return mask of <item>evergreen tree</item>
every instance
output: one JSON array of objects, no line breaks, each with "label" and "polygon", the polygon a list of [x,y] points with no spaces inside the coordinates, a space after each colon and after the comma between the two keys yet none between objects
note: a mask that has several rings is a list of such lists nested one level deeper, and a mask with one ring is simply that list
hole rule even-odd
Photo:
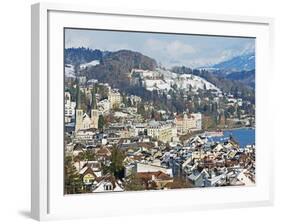
[{"label": "evergreen tree", "polygon": [[145,114],[145,108],[143,103],[140,103],[137,107],[137,113],[142,115],[144,118]]},{"label": "evergreen tree", "polygon": [[103,130],[105,124],[105,120],[103,115],[99,115],[98,122],[98,128],[99,130]]},{"label": "evergreen tree", "polygon": [[115,145],[112,150],[111,155],[110,171],[115,177],[119,178],[123,178],[124,176],[124,168],[125,170],[123,163],[125,157],[122,151],[118,150]]},{"label": "evergreen tree", "polygon": [[83,184],[79,174],[75,167],[73,162],[71,158],[66,156],[64,169],[65,171],[65,193],[67,194],[71,194],[82,193]]},{"label": "evergreen tree", "polygon": [[85,160],[90,161],[96,160],[95,159],[95,155],[93,151],[91,150],[87,150],[84,152],[84,156]]},{"label": "evergreen tree", "polygon": [[124,187],[126,191],[134,191],[145,190],[145,188],[141,181],[141,179],[137,177],[136,173],[134,171],[129,177],[127,181],[124,183]]},{"label": "evergreen tree", "polygon": [[207,87],[205,83],[204,84],[204,89],[206,92],[207,88]]},{"label": "evergreen tree", "polygon": [[155,119],[155,111],[153,109],[151,112],[151,119]]}]

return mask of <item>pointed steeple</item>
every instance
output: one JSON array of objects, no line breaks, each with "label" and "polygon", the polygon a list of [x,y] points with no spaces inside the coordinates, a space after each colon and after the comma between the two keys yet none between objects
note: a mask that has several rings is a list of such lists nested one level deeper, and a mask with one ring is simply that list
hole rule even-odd
[{"label": "pointed steeple", "polygon": [[92,99],[91,108],[93,109],[97,109],[97,105],[96,98],[95,90],[93,88],[92,93]]},{"label": "pointed steeple", "polygon": [[80,91],[79,82],[77,78],[76,80],[76,104],[75,121],[75,132],[80,131],[78,130],[82,129],[83,125],[83,111],[81,105],[81,100]]},{"label": "pointed steeple", "polygon": [[77,78],[76,81],[76,109],[81,109],[81,100],[80,91],[79,82]]}]

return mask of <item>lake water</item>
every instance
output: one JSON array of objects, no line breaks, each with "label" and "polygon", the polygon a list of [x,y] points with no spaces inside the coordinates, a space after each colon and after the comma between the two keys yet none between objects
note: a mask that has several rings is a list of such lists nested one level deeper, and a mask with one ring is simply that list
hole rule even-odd
[{"label": "lake water", "polygon": [[240,147],[244,147],[247,145],[254,145],[255,143],[255,129],[247,128],[243,128],[239,129],[227,130],[223,131],[223,136],[219,137],[212,137],[208,139],[215,141],[222,142],[223,142],[227,140],[231,135],[240,145]]}]

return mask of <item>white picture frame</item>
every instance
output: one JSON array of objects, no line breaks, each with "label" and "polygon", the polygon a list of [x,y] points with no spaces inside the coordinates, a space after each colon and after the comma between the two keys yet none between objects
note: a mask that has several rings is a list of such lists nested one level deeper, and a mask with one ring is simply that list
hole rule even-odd
[{"label": "white picture frame", "polygon": [[[271,81],[268,77],[272,73],[273,47],[273,26],[274,22],[272,18],[207,14],[186,12],[177,12],[113,9],[99,9],[93,6],[54,4],[46,3],[39,3],[32,6],[32,41],[32,147],[31,151],[32,159],[31,174],[32,178],[31,189],[31,213],[33,218],[39,220],[110,216],[116,216],[130,214],[177,212],[188,210],[273,205],[273,144],[267,131],[272,121],[270,115],[270,103],[267,99],[266,93],[270,91]],[[63,196],[63,150],[61,137],[63,109],[62,105],[63,101],[63,48],[61,48],[63,40],[63,27],[94,28],[121,30],[132,30],[170,32],[178,33],[183,25],[189,27],[189,33],[218,35],[251,36],[257,38],[257,70],[256,75],[257,129],[256,133],[257,151],[257,183],[255,187],[233,188],[217,188],[176,190],[157,192],[131,192],[108,194]],[[182,29],[183,34],[188,30]],[[267,73],[267,78],[263,74]]]}]

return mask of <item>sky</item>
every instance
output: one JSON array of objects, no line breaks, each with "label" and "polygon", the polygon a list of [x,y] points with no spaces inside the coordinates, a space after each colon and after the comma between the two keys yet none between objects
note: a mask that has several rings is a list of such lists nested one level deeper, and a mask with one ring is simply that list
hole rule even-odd
[{"label": "sky", "polygon": [[243,54],[252,53],[255,51],[255,39],[251,38],[231,37],[213,36],[182,34],[169,34],[155,33],[133,32],[98,30],[74,29],[65,29],[65,48],[76,47],[81,47],[111,51],[115,51],[125,49],[139,52],[145,55],[153,58],[160,64],[168,68],[175,66],[185,66],[194,68],[201,67],[207,67]]}]

